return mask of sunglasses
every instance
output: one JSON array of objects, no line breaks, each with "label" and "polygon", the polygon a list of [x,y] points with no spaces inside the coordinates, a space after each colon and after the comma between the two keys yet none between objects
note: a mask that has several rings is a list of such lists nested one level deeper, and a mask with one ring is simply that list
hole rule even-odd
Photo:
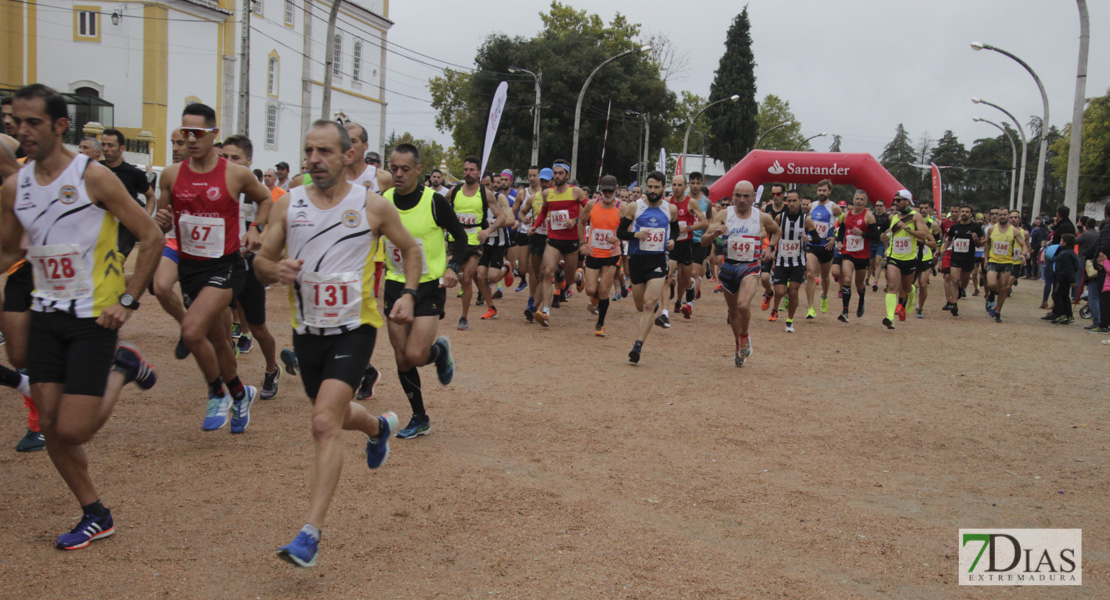
[{"label": "sunglasses", "polygon": [[183,127],[178,130],[185,138],[192,137],[196,139],[204,138],[208,134],[218,131],[219,128],[215,127],[209,128],[203,128]]},{"label": "sunglasses", "polygon": [[784,195],[781,193],[776,193],[772,192],[771,195],[773,197],[779,197]]}]

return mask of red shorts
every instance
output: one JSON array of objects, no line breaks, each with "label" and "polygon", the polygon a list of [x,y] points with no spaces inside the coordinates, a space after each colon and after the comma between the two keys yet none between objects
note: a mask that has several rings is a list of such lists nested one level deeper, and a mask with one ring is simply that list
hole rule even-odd
[{"label": "red shorts", "polygon": [[951,261],[952,253],[951,249],[944,251],[942,258],[941,267],[942,272],[948,272],[951,267]]}]

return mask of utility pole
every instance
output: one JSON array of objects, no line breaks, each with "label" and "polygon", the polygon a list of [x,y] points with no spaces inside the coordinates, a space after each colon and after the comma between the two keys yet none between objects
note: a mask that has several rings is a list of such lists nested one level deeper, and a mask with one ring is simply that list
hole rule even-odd
[{"label": "utility pole", "polygon": [[643,178],[645,178],[648,172],[647,165],[650,136],[650,114],[644,113],[645,133],[643,155],[641,163],[642,174],[640,184],[641,182],[642,189],[646,189],[646,184]]},{"label": "utility pole", "polygon": [[1065,190],[1065,205],[1070,209],[1073,220],[1078,214],[1078,196],[1080,164],[1080,153],[1082,141],[1089,40],[1089,21],[1086,0],[1077,0],[1080,18],[1080,46],[1072,120]]},{"label": "utility pole", "polygon": [[242,135],[249,137],[249,62],[251,6],[253,0],[242,0],[241,17],[241,30],[240,69],[238,112],[238,132]]},{"label": "utility pole", "polygon": [[333,64],[335,57],[334,36],[339,7],[342,0],[332,0],[327,29],[325,53],[326,58],[325,63],[325,74],[322,100],[321,119],[330,120],[330,112],[333,72]]},{"label": "utility pole", "polygon": [[[312,94],[312,76],[311,71],[312,67],[311,54],[312,49],[311,42],[312,4],[312,0],[304,0],[303,21],[302,82],[301,123],[300,140],[304,139],[310,127],[312,120],[311,108]],[[305,157],[302,144],[298,144],[300,148],[300,159],[297,165],[298,172]]]}]

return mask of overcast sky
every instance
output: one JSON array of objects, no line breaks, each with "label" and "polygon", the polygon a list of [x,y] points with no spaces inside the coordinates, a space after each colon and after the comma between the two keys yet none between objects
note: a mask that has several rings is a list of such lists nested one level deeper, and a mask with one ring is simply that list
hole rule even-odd
[{"label": "overcast sky", "polygon": [[[748,5],[756,66],[757,101],[770,92],[788,101],[806,136],[826,132],[842,135],[842,151],[879,154],[893,136],[897,123],[903,123],[916,143],[925,133],[934,140],[951,128],[968,148],[976,138],[998,135],[996,128],[970,120],[976,115],[999,123],[1007,117],[991,107],[971,104],[975,95],[1008,109],[1025,125],[1031,116],[1042,114],[1041,98],[1033,80],[1019,64],[997,52],[971,50],[970,42],[979,41],[1000,47],[1022,58],[1040,75],[1049,96],[1051,125],[1062,126],[1071,121],[1079,41],[1078,9],[1074,0],[755,0]],[[444,61],[472,67],[475,51],[487,34],[497,32],[530,37],[541,29],[539,15],[551,5],[545,0],[517,0],[510,4],[465,3],[454,0],[421,0],[417,2],[391,2],[388,41],[438,59],[425,61],[442,65]],[[723,0],[664,1],[570,0],[568,4],[598,14],[607,22],[618,11],[642,26],[642,32],[664,32],[690,60],[686,77],[669,85],[707,97],[731,22],[742,3]],[[1105,95],[1110,83],[1110,1],[1088,0],[1091,34],[1086,97]],[[388,93],[387,130],[450,143],[449,135],[436,131],[431,104]],[[426,82],[437,70],[391,53],[387,54],[387,89],[430,100]],[[827,149],[832,136],[812,141],[818,151]]]}]

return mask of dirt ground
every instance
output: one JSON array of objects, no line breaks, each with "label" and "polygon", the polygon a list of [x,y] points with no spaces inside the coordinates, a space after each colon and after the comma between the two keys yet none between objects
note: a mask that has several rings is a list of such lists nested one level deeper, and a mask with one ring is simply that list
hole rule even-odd
[{"label": "dirt ground", "polygon": [[[754,306],[754,357],[736,369],[722,295],[709,293],[697,303],[694,318],[652,332],[638,367],[626,362],[636,320],[631,297],[610,307],[607,338],[595,338],[582,294],[554,312],[552,328],[524,323],[525,295],[507,291],[498,321],[479,321],[483,308],[470,310],[470,332],[454,331],[460,303],[452,298],[440,329],[452,338],[459,372],[450,388],[439,387],[432,367],[421,370],[433,434],[394,443],[388,463],[375,473],[366,470],[360,435],[347,432],[344,471],[326,524],[317,569],[299,570],[274,557],[303,524],[312,447],[308,405],[297,377],[284,376],[278,398],[257,403],[246,435],[201,431],[206,392],[193,359],[173,360],[177,328],[151,296],[123,331],[158,367],[159,383],[148,393],[129,385],[109,422],[88,447],[94,479],[115,518],[116,535],[75,553],[55,550],[53,538],[75,525],[79,509],[44,453],[18,454],[12,449],[26,427],[22,403],[13,391],[1,405],[0,496],[0,595],[4,598],[939,598],[1110,598],[1106,365],[1110,349],[1076,326],[1055,326],[1039,322],[1040,283],[1022,281],[999,326],[985,316],[980,298],[968,298],[958,319],[940,311],[943,289],[934,283],[925,320],[911,318],[890,332],[881,327],[882,295],[868,293],[868,315],[846,325],[835,321],[836,307],[788,335]],[[1084,586],[1027,590],[957,586],[958,528],[1083,528]],[[369,409],[411,415],[397,380],[390,344],[382,331],[373,360],[385,373]],[[276,286],[268,292],[270,324],[282,347],[291,344],[285,289]],[[240,360],[245,382],[260,384],[264,361],[257,349]]]}]

